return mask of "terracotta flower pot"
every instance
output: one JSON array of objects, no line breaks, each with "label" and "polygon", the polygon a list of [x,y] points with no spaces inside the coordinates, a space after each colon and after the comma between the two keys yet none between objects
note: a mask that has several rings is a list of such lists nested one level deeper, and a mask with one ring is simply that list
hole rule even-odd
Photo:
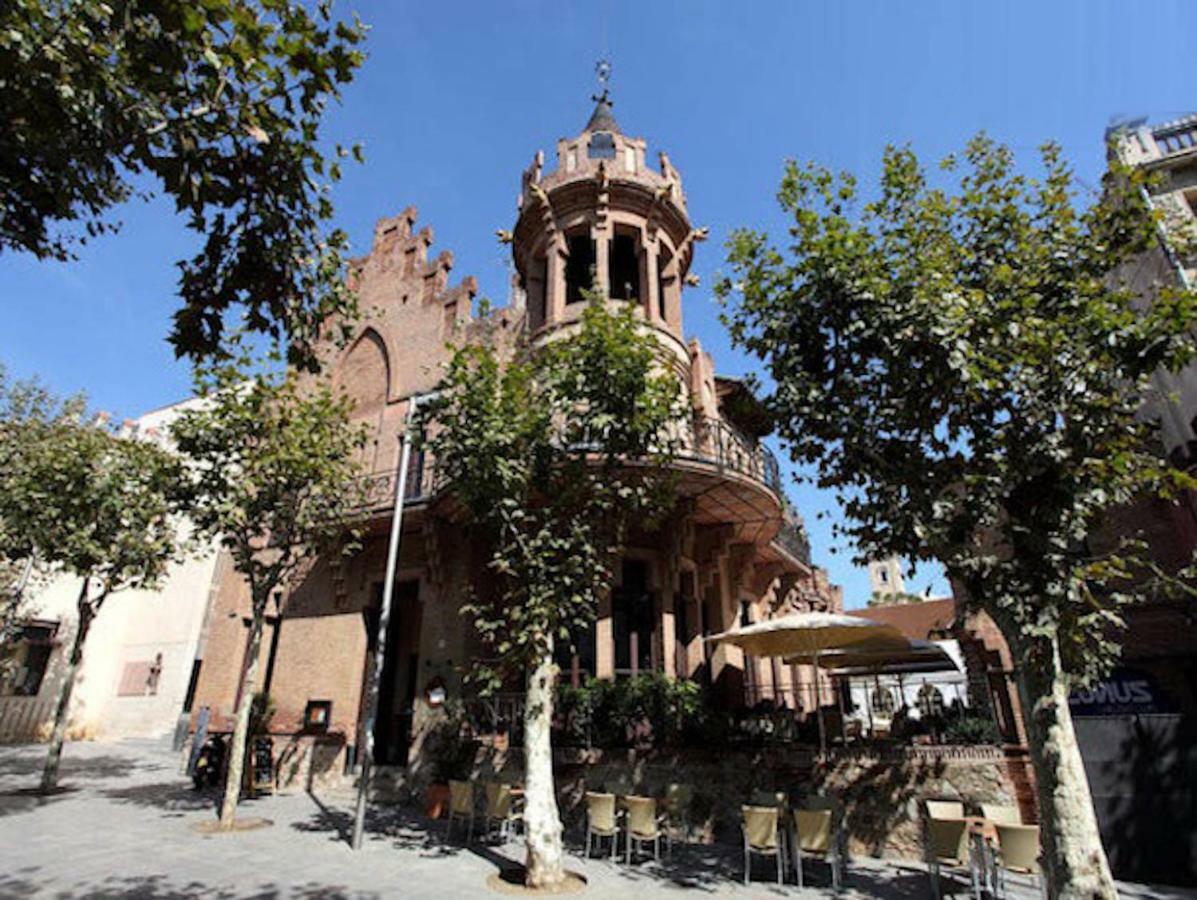
[{"label": "terracotta flower pot", "polygon": [[433,783],[427,786],[425,796],[425,813],[431,819],[440,819],[448,805],[450,793],[448,784]]}]

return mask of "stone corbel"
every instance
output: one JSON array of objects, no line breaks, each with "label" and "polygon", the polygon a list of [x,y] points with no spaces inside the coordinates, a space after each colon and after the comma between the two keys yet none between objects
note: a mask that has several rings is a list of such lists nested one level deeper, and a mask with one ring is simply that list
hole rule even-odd
[{"label": "stone corbel", "polygon": [[673,198],[674,188],[673,183],[667,183],[656,190],[645,222],[645,234],[647,239],[655,243],[657,239],[658,223],[658,214],[662,205]]},{"label": "stone corbel", "polygon": [[542,207],[541,214],[546,233],[551,237],[559,233],[558,223],[547,192],[538,184],[530,184],[529,193]]}]

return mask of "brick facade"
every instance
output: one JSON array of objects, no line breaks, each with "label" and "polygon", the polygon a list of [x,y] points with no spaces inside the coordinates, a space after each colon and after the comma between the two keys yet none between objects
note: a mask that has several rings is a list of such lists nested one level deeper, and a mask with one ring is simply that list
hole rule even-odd
[{"label": "brick facade", "polygon": [[[842,608],[842,595],[811,562],[801,523],[784,503],[779,472],[751,423],[725,415],[725,403],[744,388],[715,374],[713,361],[696,340],[683,338],[681,298],[693,252],[706,230],[691,228],[679,175],[663,153],[657,169],[646,168],[643,141],[626,137],[605,120],[594,120],[581,135],[560,145],[558,170],[546,174],[541,154],[524,176],[518,220],[509,237],[519,276],[512,304],[491,312],[485,324],[476,318],[474,278],[451,285],[452,253],[431,256],[432,229],[419,228],[414,207],[376,224],[372,252],[351,262],[350,275],[365,317],[346,348],[327,348],[325,360],[335,382],[355,400],[355,420],[368,424],[373,438],[363,452],[362,469],[379,489],[369,535],[356,557],[335,567],[320,559],[280,597],[278,616],[263,638],[263,666],[276,710],[271,725],[294,778],[304,776],[314,745],[319,747],[321,773],[336,771],[338,747],[357,746],[372,624],[381,593],[400,434],[411,398],[435,388],[448,343],[486,325],[501,340],[551,340],[574,327],[583,304],[572,301],[570,254],[593,248],[599,282],[634,305],[691,398],[690,443],[678,464],[682,497],[677,513],[658,533],[634,535],[611,593],[601,600],[590,651],[565,666],[605,678],[647,668],[711,682],[730,703],[743,703],[745,683],[781,702],[794,702],[790,689],[805,676],[798,669],[746,663],[737,647],[705,645],[703,636],[734,626],[744,615],[756,620],[789,608]],[[404,518],[396,597],[376,737],[378,762],[421,764],[421,747],[432,713],[425,699],[429,686],[443,685],[450,697],[463,695],[463,673],[481,650],[477,636],[459,611],[469,586],[485,588],[480,549],[443,513],[444,495],[432,490],[432,461],[414,456]],[[247,591],[227,566],[204,649],[195,707],[209,706],[217,729],[229,727],[246,646]],[[304,710],[312,700],[332,702],[328,733],[318,741],[303,732]],[[651,626],[623,634],[613,603],[647,603]],[[616,155],[593,157],[587,149],[605,134]],[[624,597],[624,578],[644,580],[637,597]]]}]

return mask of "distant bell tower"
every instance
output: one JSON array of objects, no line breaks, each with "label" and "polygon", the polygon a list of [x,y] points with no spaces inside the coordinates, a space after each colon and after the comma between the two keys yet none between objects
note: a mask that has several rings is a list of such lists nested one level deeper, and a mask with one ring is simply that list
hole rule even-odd
[{"label": "distant bell tower", "polygon": [[663,152],[659,154],[657,168],[646,165],[646,141],[625,135],[614,117],[608,82],[610,65],[598,64],[600,88],[592,113],[580,134],[557,141],[557,169],[546,172],[544,154],[539,151],[522,177],[518,219],[511,235],[513,258],[526,299],[528,328],[534,343],[577,321],[585,307],[583,292],[594,282],[610,299],[635,304],[645,322],[684,368],[689,366],[689,353],[683,338],[681,293],[688,276],[695,243],[706,238],[706,229],[694,230],[689,220],[680,175]]},{"label": "distant bell tower", "polygon": [[871,588],[874,595],[883,597],[899,595],[905,593],[901,562],[897,556],[893,556],[880,560],[870,560],[868,565]]}]

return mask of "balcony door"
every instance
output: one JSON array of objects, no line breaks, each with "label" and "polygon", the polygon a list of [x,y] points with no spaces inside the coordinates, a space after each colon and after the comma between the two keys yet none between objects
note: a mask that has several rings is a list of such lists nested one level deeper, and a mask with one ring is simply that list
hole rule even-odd
[{"label": "balcony door", "polygon": [[656,605],[650,582],[649,563],[643,560],[628,559],[623,561],[621,584],[612,592],[612,630],[615,646],[614,661],[615,675],[632,675],[642,671],[656,670]]}]

